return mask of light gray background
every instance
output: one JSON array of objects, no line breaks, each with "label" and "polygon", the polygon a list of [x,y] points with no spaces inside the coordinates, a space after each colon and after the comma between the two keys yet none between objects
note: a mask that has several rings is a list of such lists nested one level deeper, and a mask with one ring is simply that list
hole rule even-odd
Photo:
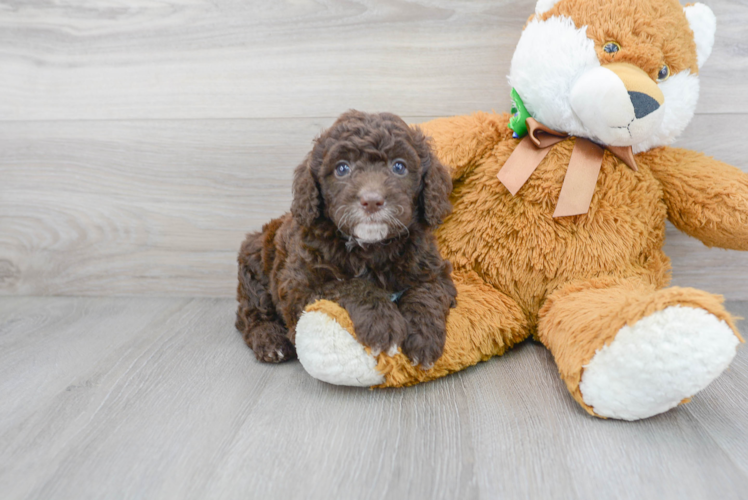
[{"label": "light gray background", "polygon": [[[496,0],[287,0],[0,0],[0,296],[0,497],[12,498],[745,498],[748,493],[748,360],[742,348],[729,371],[687,405],[640,423],[595,420],[578,408],[559,381],[552,358],[542,346],[526,343],[499,358],[438,381],[402,390],[372,391],[334,387],[310,379],[296,361],[279,366],[259,365],[233,328],[235,257],[243,235],[289,207],[291,172],[310,147],[312,138],[346,108],[395,112],[412,122],[481,110],[508,110],[507,72],[514,45],[535,2]],[[720,22],[714,52],[702,72],[702,95],[696,116],[679,143],[748,170],[748,4],[743,0],[707,0]],[[673,282],[727,295],[731,311],[748,317],[748,253],[709,249],[669,227],[666,251],[674,261]]]}]

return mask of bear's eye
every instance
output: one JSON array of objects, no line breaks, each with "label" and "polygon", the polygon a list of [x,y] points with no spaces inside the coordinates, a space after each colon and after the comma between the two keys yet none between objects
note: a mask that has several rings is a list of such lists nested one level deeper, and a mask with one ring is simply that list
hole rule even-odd
[{"label": "bear's eye", "polygon": [[664,65],[660,70],[658,73],[657,82],[662,82],[668,79],[670,75],[670,70],[668,66],[669,65]]},{"label": "bear's eye", "polygon": [[338,177],[344,177],[350,174],[351,170],[350,166],[345,162],[338,162],[335,168],[335,175]]},{"label": "bear's eye", "polygon": [[606,43],[603,47],[604,52],[608,53],[609,54],[613,54],[619,51],[621,47],[617,42],[611,41]]},{"label": "bear's eye", "polygon": [[392,166],[392,170],[396,175],[400,175],[401,176],[406,174],[407,172],[407,168],[405,164],[402,160],[397,160],[393,162]]}]

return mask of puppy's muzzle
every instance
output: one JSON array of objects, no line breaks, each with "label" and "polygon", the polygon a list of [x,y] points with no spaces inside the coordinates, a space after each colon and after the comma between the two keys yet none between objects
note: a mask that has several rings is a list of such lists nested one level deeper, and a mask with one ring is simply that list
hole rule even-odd
[{"label": "puppy's muzzle", "polygon": [[372,190],[362,190],[359,194],[359,201],[362,208],[367,215],[371,215],[374,214],[384,207],[386,202],[383,196],[379,192]]}]

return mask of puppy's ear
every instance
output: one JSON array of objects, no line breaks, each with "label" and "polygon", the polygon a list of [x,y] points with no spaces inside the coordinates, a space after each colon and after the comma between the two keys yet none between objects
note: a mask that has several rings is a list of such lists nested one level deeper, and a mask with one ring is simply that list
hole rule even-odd
[{"label": "puppy's ear", "polygon": [[451,204],[449,199],[452,189],[452,181],[447,169],[442,165],[434,153],[427,139],[419,129],[415,126],[414,133],[416,149],[420,157],[423,175],[422,188],[420,195],[420,202],[424,219],[427,225],[431,227],[438,226],[451,211]]},{"label": "puppy's ear", "polygon": [[316,180],[313,175],[311,167],[312,159],[311,153],[296,169],[294,173],[293,188],[293,199],[291,209],[292,215],[300,225],[308,227],[312,224],[314,220],[320,216],[320,195]]}]

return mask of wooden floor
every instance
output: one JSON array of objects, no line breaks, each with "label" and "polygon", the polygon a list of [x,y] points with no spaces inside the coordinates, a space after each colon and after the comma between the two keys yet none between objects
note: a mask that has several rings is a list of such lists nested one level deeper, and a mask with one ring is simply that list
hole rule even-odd
[{"label": "wooden floor", "polygon": [[[3,499],[203,498],[312,499],[472,499],[476,498],[547,499],[745,499],[748,494],[748,351],[742,348],[729,370],[687,405],[651,419],[637,422],[606,421],[589,417],[567,394],[548,351],[539,344],[525,343],[504,355],[450,377],[406,389],[376,391],[332,386],[310,378],[297,361],[276,365],[258,364],[232,327],[232,299],[130,298],[17,298],[0,299],[0,492]],[[748,316],[747,302],[728,303],[734,313]]]},{"label": "wooden floor", "polygon": [[[542,498],[748,499],[748,355],[743,347],[729,370],[690,404],[646,421],[631,423],[591,419],[569,398],[547,349],[527,342],[503,357],[435,382],[401,390],[373,391],[332,387],[309,378],[296,361],[275,367],[258,364],[233,328],[236,253],[244,234],[289,209],[292,171],[309,149],[312,139],[346,109],[396,112],[413,124],[441,116],[509,109],[509,91],[505,77],[521,28],[536,4],[531,0],[45,0],[0,1],[0,499],[205,498],[401,499]],[[695,118],[677,145],[705,152],[748,171],[748,48],[746,0],[704,0],[716,13],[719,25],[713,54],[701,72],[701,97]],[[673,261],[673,283],[725,294],[731,312],[748,317],[748,253],[708,248],[668,226],[666,251]]]}]

